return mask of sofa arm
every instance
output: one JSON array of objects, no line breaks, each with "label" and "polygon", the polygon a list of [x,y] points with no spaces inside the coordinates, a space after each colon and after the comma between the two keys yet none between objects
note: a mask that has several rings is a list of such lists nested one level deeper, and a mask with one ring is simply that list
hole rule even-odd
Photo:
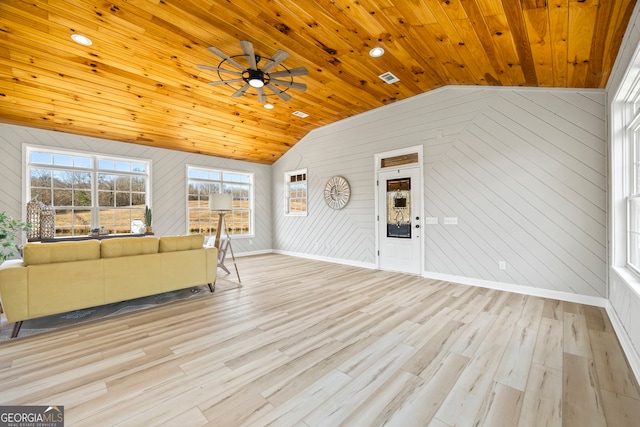
[{"label": "sofa arm", "polygon": [[214,247],[205,247],[206,255],[207,282],[208,283],[215,284],[217,275],[218,255],[218,249]]},{"label": "sofa arm", "polygon": [[27,269],[21,260],[10,260],[0,264],[0,297],[3,309],[9,322],[17,322],[29,318],[28,307],[28,280]]}]

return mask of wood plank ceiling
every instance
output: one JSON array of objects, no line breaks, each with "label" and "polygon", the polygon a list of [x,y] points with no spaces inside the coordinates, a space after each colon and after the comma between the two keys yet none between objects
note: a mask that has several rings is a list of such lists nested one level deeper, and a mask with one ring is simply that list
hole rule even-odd
[{"label": "wood plank ceiling", "polygon": [[[99,0],[0,0],[0,122],[268,164],[272,164],[312,129],[446,85],[483,85],[576,88],[605,88],[636,0]],[[267,101],[276,107],[268,111],[258,99],[256,89],[250,88],[243,96],[231,97],[245,82],[214,86],[206,83],[236,76],[199,68],[197,63],[217,67],[223,60],[207,48],[212,45],[246,65],[240,40],[251,41],[263,66],[280,48],[291,54],[276,70],[306,67],[310,75],[290,77],[293,82],[307,84],[307,91],[286,90],[293,98],[286,102],[267,89]],[[93,40],[91,47],[77,44],[69,37],[77,32]],[[389,85],[377,76],[390,70],[400,81]],[[372,59],[367,52],[377,46],[385,48],[384,56]],[[292,114],[298,111],[310,114],[305,119]],[[235,71],[228,61],[221,66]]]}]

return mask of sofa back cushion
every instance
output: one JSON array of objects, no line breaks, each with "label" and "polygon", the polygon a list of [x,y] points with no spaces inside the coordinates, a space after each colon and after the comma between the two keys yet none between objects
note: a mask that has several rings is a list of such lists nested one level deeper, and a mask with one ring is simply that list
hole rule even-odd
[{"label": "sofa back cushion", "polygon": [[129,256],[153,254],[158,253],[158,239],[154,237],[126,237],[122,238],[103,239],[100,244],[101,256],[103,258],[112,258]]},{"label": "sofa back cushion", "polygon": [[100,242],[96,240],[86,240],[88,241],[45,243],[28,243],[24,245],[23,257],[25,266],[78,261],[91,260],[100,258]]},{"label": "sofa back cushion", "polygon": [[200,234],[193,234],[195,235],[177,236],[162,236],[159,240],[159,252],[171,252],[198,249],[202,249],[204,244],[204,235]]}]

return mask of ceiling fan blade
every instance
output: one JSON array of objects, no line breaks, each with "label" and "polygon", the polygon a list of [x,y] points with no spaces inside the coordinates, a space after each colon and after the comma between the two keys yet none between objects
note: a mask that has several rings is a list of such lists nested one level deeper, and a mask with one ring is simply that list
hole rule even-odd
[{"label": "ceiling fan blade", "polygon": [[287,59],[290,55],[286,52],[282,50],[278,50],[268,62],[263,66],[261,70],[265,73],[277,66],[282,62]]},{"label": "ceiling fan blade", "polygon": [[300,68],[295,68],[290,70],[278,71],[279,72],[269,73],[270,77],[276,77],[297,76],[301,76],[308,75],[309,73],[307,69],[303,67],[298,67]]},{"label": "ceiling fan blade", "polygon": [[253,45],[251,42],[243,40],[240,43],[245,55],[247,56],[247,58],[249,65],[250,69],[255,70],[257,70],[257,65]]},{"label": "ceiling fan blade", "polygon": [[197,67],[207,70],[218,72],[222,72],[237,75],[242,75],[242,73],[237,71],[223,69],[209,66],[201,64],[197,64]]},{"label": "ceiling fan blade", "polygon": [[216,81],[208,82],[209,85],[216,86],[225,84],[229,83],[233,83],[245,81],[241,78],[238,79],[224,80],[220,81]]},{"label": "ceiling fan blade", "polygon": [[247,82],[242,88],[238,90],[232,95],[230,96],[235,97],[239,97],[243,95],[250,86]]},{"label": "ceiling fan blade", "polygon": [[216,55],[224,59],[230,64],[242,71],[246,70],[245,69],[244,67],[227,55],[215,47],[210,45],[207,49]]},{"label": "ceiling fan blade", "polygon": [[275,79],[271,79],[271,83],[273,83],[277,85],[286,86],[290,87],[291,88],[299,90],[304,91],[307,89],[307,85],[303,83],[299,83],[295,82],[281,80]]},{"label": "ceiling fan blade", "polygon": [[264,85],[271,90],[273,92],[279,97],[285,101],[289,101],[292,97],[290,95],[274,86],[270,83]]},{"label": "ceiling fan blade", "polygon": [[258,94],[258,98],[260,103],[264,103],[267,102],[267,97],[264,91],[264,88],[262,87],[258,87],[260,88],[256,88]]}]

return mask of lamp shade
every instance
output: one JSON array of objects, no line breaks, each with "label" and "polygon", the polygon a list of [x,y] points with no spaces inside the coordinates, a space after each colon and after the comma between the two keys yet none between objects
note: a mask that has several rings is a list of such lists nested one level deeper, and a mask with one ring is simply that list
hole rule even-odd
[{"label": "lamp shade", "polygon": [[209,194],[209,210],[216,211],[232,211],[232,206],[233,198],[231,194]]}]

